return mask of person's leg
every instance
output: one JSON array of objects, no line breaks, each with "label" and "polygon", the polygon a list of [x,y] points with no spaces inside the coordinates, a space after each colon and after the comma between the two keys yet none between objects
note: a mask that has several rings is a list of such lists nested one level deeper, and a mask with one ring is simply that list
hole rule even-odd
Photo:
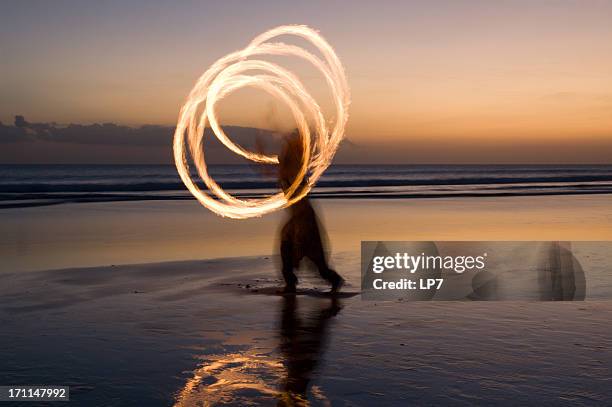
[{"label": "person's leg", "polygon": [[332,291],[338,290],[345,280],[334,270],[328,266],[322,246],[316,249],[309,255],[310,259],[314,264],[317,267],[318,271],[322,278],[329,282],[332,286]]},{"label": "person's leg", "polygon": [[296,287],[298,280],[294,273],[293,250],[292,244],[290,240],[282,238],[281,243],[282,274],[285,281],[285,292],[295,292]]}]

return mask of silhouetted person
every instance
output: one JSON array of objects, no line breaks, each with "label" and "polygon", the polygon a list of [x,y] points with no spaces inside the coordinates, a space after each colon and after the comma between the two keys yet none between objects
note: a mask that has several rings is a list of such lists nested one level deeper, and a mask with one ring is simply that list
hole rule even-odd
[{"label": "silhouetted person", "polygon": [[[298,269],[302,259],[309,258],[317,268],[320,275],[332,285],[332,292],[336,292],[344,282],[342,277],[328,266],[321,236],[321,226],[315,211],[311,205],[307,196],[290,206],[288,210],[290,217],[281,230],[281,244],[282,272],[285,283],[284,293],[295,293],[298,280],[293,269]],[[279,185],[286,194],[299,173],[302,163],[303,152],[302,139],[298,132],[294,131],[286,140],[283,150],[279,156]],[[304,179],[296,192],[297,193],[307,184]]]},{"label": "silhouetted person", "polygon": [[336,296],[332,297],[330,303],[327,307],[311,312],[298,315],[297,296],[284,296],[283,301],[280,328],[280,348],[285,361],[287,372],[287,377],[283,385],[283,396],[277,405],[284,406],[295,406],[308,405],[307,396],[309,385],[313,372],[322,356],[328,337],[328,324],[331,318],[337,314],[341,309]]}]

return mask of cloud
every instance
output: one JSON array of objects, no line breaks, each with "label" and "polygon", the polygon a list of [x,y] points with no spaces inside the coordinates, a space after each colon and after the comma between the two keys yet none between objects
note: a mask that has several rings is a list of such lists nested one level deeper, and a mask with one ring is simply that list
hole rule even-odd
[{"label": "cloud", "polygon": [[[544,138],[509,137],[465,137],[447,136],[431,137],[412,134],[404,140],[382,141],[374,135],[356,144],[345,138],[333,162],[337,164],[414,164],[479,163],[483,164],[502,163],[530,164],[535,163],[609,163],[612,156],[612,136],[585,135],[572,137]],[[172,145],[174,127],[149,125],[132,127],[111,123],[85,125],[81,124],[32,123],[22,116],[17,116],[13,125],[0,125],[0,163],[7,164],[173,164]],[[281,133],[249,127],[223,126],[230,139],[249,150],[256,150],[257,139],[267,153],[279,152],[282,138]],[[207,128],[205,140],[205,154],[207,164],[252,164],[225,148]]]},{"label": "cloud", "polygon": [[[172,142],[174,127],[170,126],[148,125],[133,127],[112,123],[78,124],[61,125],[54,122],[32,123],[22,116],[16,116],[13,126],[0,123],[0,163],[159,163],[168,164],[172,163]],[[255,150],[258,139],[268,153],[279,151],[282,135],[276,131],[240,126],[223,126],[224,130],[235,143],[249,150]],[[247,161],[231,152],[213,136],[211,129],[207,128],[205,132],[205,150],[207,162],[214,164],[222,164],[247,163]],[[346,146],[354,146],[351,142],[346,141]]]},{"label": "cloud", "polygon": [[[164,146],[171,145],[174,127],[154,125],[144,125],[137,127],[131,127],[112,123],[92,124],[88,125],[78,124],[59,125],[53,122],[49,123],[30,123],[22,116],[16,116],[14,126],[7,126],[0,123],[0,143],[8,143],[42,141],[56,143],[89,144],[95,145]],[[226,133],[231,134],[233,140],[239,144],[244,145],[252,144],[255,137],[265,135],[272,135],[273,132],[254,128],[234,126],[223,126]],[[208,128],[205,135],[213,135]]]}]

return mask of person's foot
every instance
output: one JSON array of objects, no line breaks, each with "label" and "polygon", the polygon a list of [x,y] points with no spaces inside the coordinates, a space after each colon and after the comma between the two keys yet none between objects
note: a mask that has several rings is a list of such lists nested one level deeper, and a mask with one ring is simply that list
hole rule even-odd
[{"label": "person's foot", "polygon": [[338,276],[338,277],[332,284],[331,293],[337,293],[343,285],[344,285],[345,281],[342,277]]},{"label": "person's foot", "polygon": [[296,285],[292,284],[287,284],[282,290],[280,293],[283,294],[295,294],[296,292]]}]

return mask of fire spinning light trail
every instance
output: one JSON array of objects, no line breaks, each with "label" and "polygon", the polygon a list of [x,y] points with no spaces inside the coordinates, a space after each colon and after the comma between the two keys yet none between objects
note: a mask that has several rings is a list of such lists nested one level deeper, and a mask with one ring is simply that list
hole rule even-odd
[{"label": "fire spinning light trail", "polygon": [[[218,60],[200,77],[180,112],[173,143],[175,164],[183,182],[201,204],[221,216],[239,219],[261,216],[272,211],[289,206],[305,196],[330,164],[344,135],[350,101],[349,90],[342,64],[329,43],[314,30],[306,26],[279,26],[258,36],[244,49],[234,52]],[[208,124],[217,138],[230,150],[254,162],[263,163],[278,163],[277,155],[264,155],[249,151],[232,142],[219,125],[216,115],[215,105],[224,97],[243,87],[254,87],[265,91],[287,104],[295,120],[303,142],[303,161],[298,175],[288,190],[265,198],[241,200],[227,193],[209,176],[203,150],[204,130]],[[251,58],[266,55],[278,55],[299,57],[314,65],[321,73],[330,89],[335,107],[334,121],[326,121],[318,104],[294,74],[281,66],[267,61]],[[307,40],[319,50],[323,59],[298,46],[268,41],[281,35],[293,35]],[[210,192],[201,190],[191,179],[188,162],[188,153],[192,159],[199,175]],[[307,187],[297,189],[306,177]]]}]

